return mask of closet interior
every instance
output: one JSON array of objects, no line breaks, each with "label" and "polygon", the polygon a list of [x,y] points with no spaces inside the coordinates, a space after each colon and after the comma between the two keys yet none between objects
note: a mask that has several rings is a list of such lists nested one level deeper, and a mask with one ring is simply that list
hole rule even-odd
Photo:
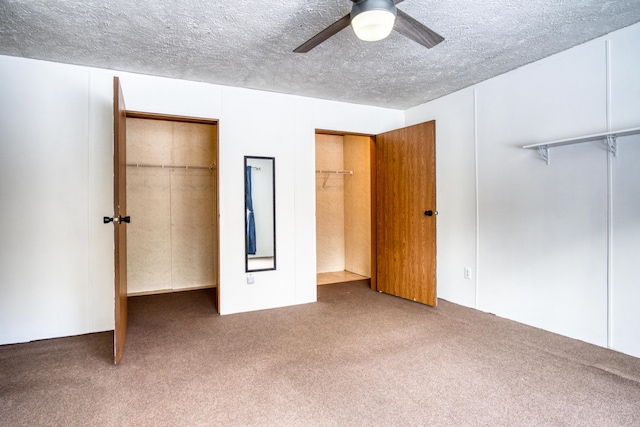
[{"label": "closet interior", "polygon": [[322,285],[361,280],[371,284],[372,272],[376,270],[372,263],[372,155],[373,141],[371,136],[322,134],[318,133],[316,137],[315,151],[316,157],[316,202],[317,284]]},{"label": "closet interior", "polygon": [[127,210],[132,222],[127,225],[127,269],[128,295],[142,295],[216,287],[218,283],[217,164],[217,124],[127,117]]}]

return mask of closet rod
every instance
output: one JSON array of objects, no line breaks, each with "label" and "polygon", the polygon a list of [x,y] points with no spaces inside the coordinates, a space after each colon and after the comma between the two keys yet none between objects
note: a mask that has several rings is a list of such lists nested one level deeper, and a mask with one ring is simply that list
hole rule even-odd
[{"label": "closet rod", "polygon": [[154,164],[132,163],[127,163],[126,167],[127,166],[132,167],[155,168],[181,169],[185,169],[210,170],[214,169],[216,166],[215,161],[208,166],[200,166],[178,165],[162,165]]},{"label": "closet rod", "polygon": [[323,183],[322,188],[325,189],[329,178],[330,174],[353,175],[353,171],[351,170],[316,170],[316,173],[325,174],[324,180]]},{"label": "closet rod", "polygon": [[353,171],[351,170],[316,170],[316,173],[336,174],[346,174],[353,175]]}]

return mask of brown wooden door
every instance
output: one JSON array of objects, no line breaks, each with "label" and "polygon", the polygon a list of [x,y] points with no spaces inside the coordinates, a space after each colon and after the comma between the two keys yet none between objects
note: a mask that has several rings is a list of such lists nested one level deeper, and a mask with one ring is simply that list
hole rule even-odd
[{"label": "brown wooden door", "polygon": [[127,260],[126,223],[119,220],[127,214],[126,206],[126,111],[123,96],[118,77],[114,77],[114,222],[115,276],[115,319],[114,342],[114,363],[118,364],[122,360],[127,328]]},{"label": "brown wooden door", "polygon": [[[376,228],[377,290],[390,294],[432,306],[436,306],[436,238],[435,143],[435,122],[432,121],[405,128],[396,130],[376,136]],[[426,211],[433,211],[431,216],[426,215]]]}]

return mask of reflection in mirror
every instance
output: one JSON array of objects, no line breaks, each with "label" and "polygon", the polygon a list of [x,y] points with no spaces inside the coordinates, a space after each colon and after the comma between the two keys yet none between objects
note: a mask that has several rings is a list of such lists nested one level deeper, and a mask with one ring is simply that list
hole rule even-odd
[{"label": "reflection in mirror", "polygon": [[275,158],[269,157],[257,157],[245,156],[245,228],[246,272],[275,270],[276,266],[275,233]]}]

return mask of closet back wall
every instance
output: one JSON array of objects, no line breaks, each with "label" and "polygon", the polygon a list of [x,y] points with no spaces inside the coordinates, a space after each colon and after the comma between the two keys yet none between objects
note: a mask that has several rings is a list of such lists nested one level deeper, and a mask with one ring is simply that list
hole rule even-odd
[{"label": "closet back wall", "polygon": [[[317,273],[345,271],[345,206],[344,183],[349,177],[341,175],[328,175],[316,173],[316,217]],[[344,156],[343,137],[339,135],[331,135],[317,134],[316,139],[316,170],[344,170]]]},{"label": "closet back wall", "polygon": [[[217,187],[215,169],[217,138],[217,126],[213,125],[162,120],[128,118],[127,123],[127,193],[128,214],[132,217],[127,229],[128,247],[128,294],[156,293],[182,289],[210,287],[217,286],[216,258],[217,224],[215,211]],[[198,167],[203,169],[158,167],[162,165]]]},{"label": "closet back wall", "polygon": [[371,137],[355,135],[336,135],[316,134],[316,171],[351,171],[351,174],[316,173],[316,209],[317,273],[348,271],[371,278],[371,174],[370,163]]}]

